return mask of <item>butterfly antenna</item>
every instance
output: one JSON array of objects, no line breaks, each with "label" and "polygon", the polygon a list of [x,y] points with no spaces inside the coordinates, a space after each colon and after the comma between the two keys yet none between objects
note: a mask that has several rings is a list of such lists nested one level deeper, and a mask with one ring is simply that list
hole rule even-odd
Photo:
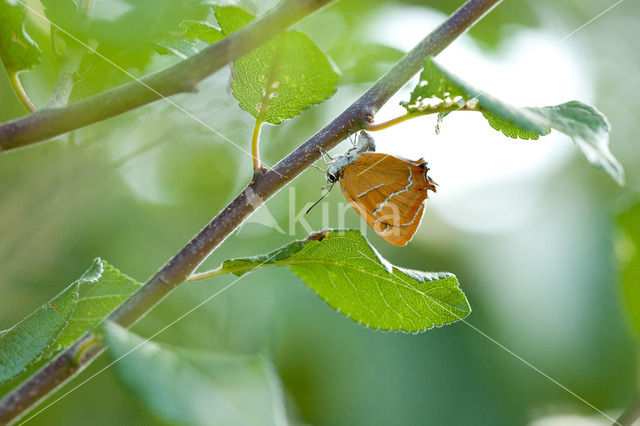
[{"label": "butterfly antenna", "polygon": [[336,182],[332,183],[327,191],[323,194],[321,198],[314,203],[305,213],[306,214],[307,214],[319,203],[329,194],[335,183]]}]

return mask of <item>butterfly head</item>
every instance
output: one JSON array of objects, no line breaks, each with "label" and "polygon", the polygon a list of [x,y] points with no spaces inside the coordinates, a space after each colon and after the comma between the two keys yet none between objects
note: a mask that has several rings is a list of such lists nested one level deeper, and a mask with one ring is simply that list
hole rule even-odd
[{"label": "butterfly head", "polygon": [[330,183],[334,183],[338,181],[339,179],[339,171],[335,171],[327,170],[326,177],[327,182]]},{"label": "butterfly head", "polygon": [[327,182],[334,183],[338,181],[342,176],[343,169],[347,166],[355,162],[359,156],[366,152],[375,152],[375,143],[372,137],[363,130],[359,135],[356,145],[351,148],[343,155],[336,158],[329,163],[327,168],[326,175]]}]

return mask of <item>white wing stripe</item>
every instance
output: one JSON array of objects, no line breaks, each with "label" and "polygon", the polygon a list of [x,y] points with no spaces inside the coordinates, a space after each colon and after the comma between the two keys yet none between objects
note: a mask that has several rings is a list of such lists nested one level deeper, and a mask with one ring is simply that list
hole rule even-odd
[{"label": "white wing stripe", "polygon": [[412,185],[413,185],[412,177],[412,171],[410,167],[409,169],[408,184],[403,188],[397,191],[390,193],[378,206],[371,214],[375,216],[391,198],[402,193],[407,192]]},{"label": "white wing stripe", "polygon": [[383,183],[369,189],[358,195],[357,194],[357,198],[360,198],[364,196],[370,192],[379,188],[386,185],[386,184]]}]

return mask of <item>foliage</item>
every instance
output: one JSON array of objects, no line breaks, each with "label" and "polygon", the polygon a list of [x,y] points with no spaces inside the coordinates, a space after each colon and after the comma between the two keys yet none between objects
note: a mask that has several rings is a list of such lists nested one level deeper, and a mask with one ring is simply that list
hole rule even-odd
[{"label": "foliage", "polygon": [[332,307],[353,320],[374,329],[420,332],[436,326],[442,326],[462,319],[471,313],[471,309],[453,274],[445,272],[438,273],[410,270],[392,265],[382,258],[357,230],[345,231],[325,231],[308,240],[294,242],[267,254],[246,258],[228,260],[223,263],[219,271],[233,273],[239,276],[260,267],[268,265],[286,266]]},{"label": "foliage", "polygon": [[212,25],[204,21],[190,20],[185,20],[180,23],[179,30],[165,39],[156,41],[157,46],[156,50],[162,54],[166,54],[170,53],[184,59],[198,53],[198,45],[200,42],[209,43],[215,43],[224,37],[221,31]]},{"label": "foliage", "polygon": [[[89,331],[103,333],[115,370],[123,384],[154,413],[169,422],[196,424],[282,424],[287,422],[282,387],[274,367],[266,357],[191,351],[150,342],[105,319],[142,285],[98,258],[89,270],[58,295],[8,330],[0,331],[0,384],[12,387]],[[328,230],[262,255],[228,259],[212,275],[233,274],[239,277],[263,266],[283,266],[290,270],[331,307],[356,322],[373,329],[418,333],[465,319],[472,311],[455,275],[447,272],[425,272],[398,267],[385,260],[358,231]],[[125,0],[124,12],[112,4],[104,5],[91,17],[85,16],[81,2],[74,0],[42,0],[46,16],[61,30],[52,34],[72,46],[74,37],[89,43],[119,66],[144,70],[156,53],[174,55],[184,60],[198,53],[205,45],[217,42],[253,21],[254,16],[238,7],[213,7],[219,28],[206,21],[210,8],[207,1],[196,0],[162,1]],[[334,49],[346,65],[341,76],[332,60],[305,32],[287,30],[234,62],[232,89],[240,107],[261,123],[278,124],[333,96],[337,84],[374,81],[385,67],[400,58],[404,52],[388,46],[360,40]],[[596,108],[577,101],[544,107],[514,107],[478,90],[428,59],[408,102],[403,103],[408,114],[419,114],[431,107],[441,108],[440,117],[461,108],[480,111],[493,128],[514,139],[535,140],[555,129],[569,135],[591,163],[607,171],[619,184],[625,180],[622,167],[609,151],[609,122]],[[8,72],[30,69],[40,62],[40,49],[24,31],[25,9],[13,0],[0,0],[0,55]],[[619,217],[624,248],[623,291],[634,326],[639,330],[637,281],[640,213],[636,207]],[[102,73],[93,73],[94,78],[101,81]]]},{"label": "foliage", "polygon": [[24,28],[24,23],[26,15],[26,11],[24,5],[12,0],[0,0],[0,58],[9,73],[14,73],[18,71],[31,69],[41,61],[41,53],[39,48],[26,32]]},{"label": "foliage", "polygon": [[52,300],[39,308],[23,320],[4,332],[0,337],[0,383],[8,381],[14,378],[40,357],[52,344],[66,326],[69,318],[77,305],[78,295],[78,285],[72,284]]},{"label": "foliage", "polygon": [[69,346],[88,331],[93,329],[141,285],[137,282],[121,273],[103,260],[96,259],[91,267],[77,280],[70,285],[58,295],[0,336],[0,383],[14,379],[35,361],[51,359],[59,351]]},{"label": "foliage", "polygon": [[[299,31],[286,31],[234,62],[233,94],[239,102],[240,107],[255,117],[258,122],[267,122],[278,125],[282,120],[294,117],[304,110],[329,98],[336,90],[338,75],[328,58],[309,37]],[[254,16],[237,7],[215,7],[216,17],[224,35],[230,34],[246,25],[253,20]]]},{"label": "foliage", "polygon": [[222,425],[242,424],[281,425],[287,423],[281,386],[276,373],[269,360],[262,356],[244,356],[236,354],[220,354],[189,351],[147,341],[112,322],[106,322],[103,328],[110,355],[115,362],[114,369],[124,384],[153,412],[169,422],[183,424]]},{"label": "foliage", "polygon": [[430,105],[431,99],[436,98],[435,105],[440,106],[461,96],[463,103],[456,109],[454,105],[453,111],[461,108],[465,105],[477,103],[492,127],[509,137],[527,139],[537,139],[536,135],[547,135],[552,128],[566,134],[572,139],[591,164],[601,168],[620,184],[624,184],[624,172],[622,167],[609,150],[609,140],[610,126],[605,116],[594,107],[578,101],[572,101],[558,105],[541,107],[516,107],[503,102],[487,93],[476,89],[428,58],[419,82],[412,92],[410,101],[402,103],[409,114],[420,112]]},{"label": "foliage", "polygon": [[509,121],[502,118],[498,115],[486,111],[482,113],[492,128],[501,132],[506,136],[515,139],[521,138],[519,139],[529,140],[527,139],[537,140],[540,136],[538,133],[529,131],[519,126],[515,125]]}]

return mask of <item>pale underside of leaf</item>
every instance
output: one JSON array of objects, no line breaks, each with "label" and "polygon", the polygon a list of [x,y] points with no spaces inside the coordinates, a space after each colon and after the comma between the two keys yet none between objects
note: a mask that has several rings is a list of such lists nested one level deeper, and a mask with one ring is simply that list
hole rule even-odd
[{"label": "pale underside of leaf", "polygon": [[129,389],[153,412],[168,421],[183,424],[222,425],[283,425],[287,423],[281,386],[274,369],[269,361],[262,356],[222,355],[210,353],[197,353],[148,342],[112,322],[104,324],[105,337],[109,352],[113,359],[119,360],[114,366],[116,373]]}]

